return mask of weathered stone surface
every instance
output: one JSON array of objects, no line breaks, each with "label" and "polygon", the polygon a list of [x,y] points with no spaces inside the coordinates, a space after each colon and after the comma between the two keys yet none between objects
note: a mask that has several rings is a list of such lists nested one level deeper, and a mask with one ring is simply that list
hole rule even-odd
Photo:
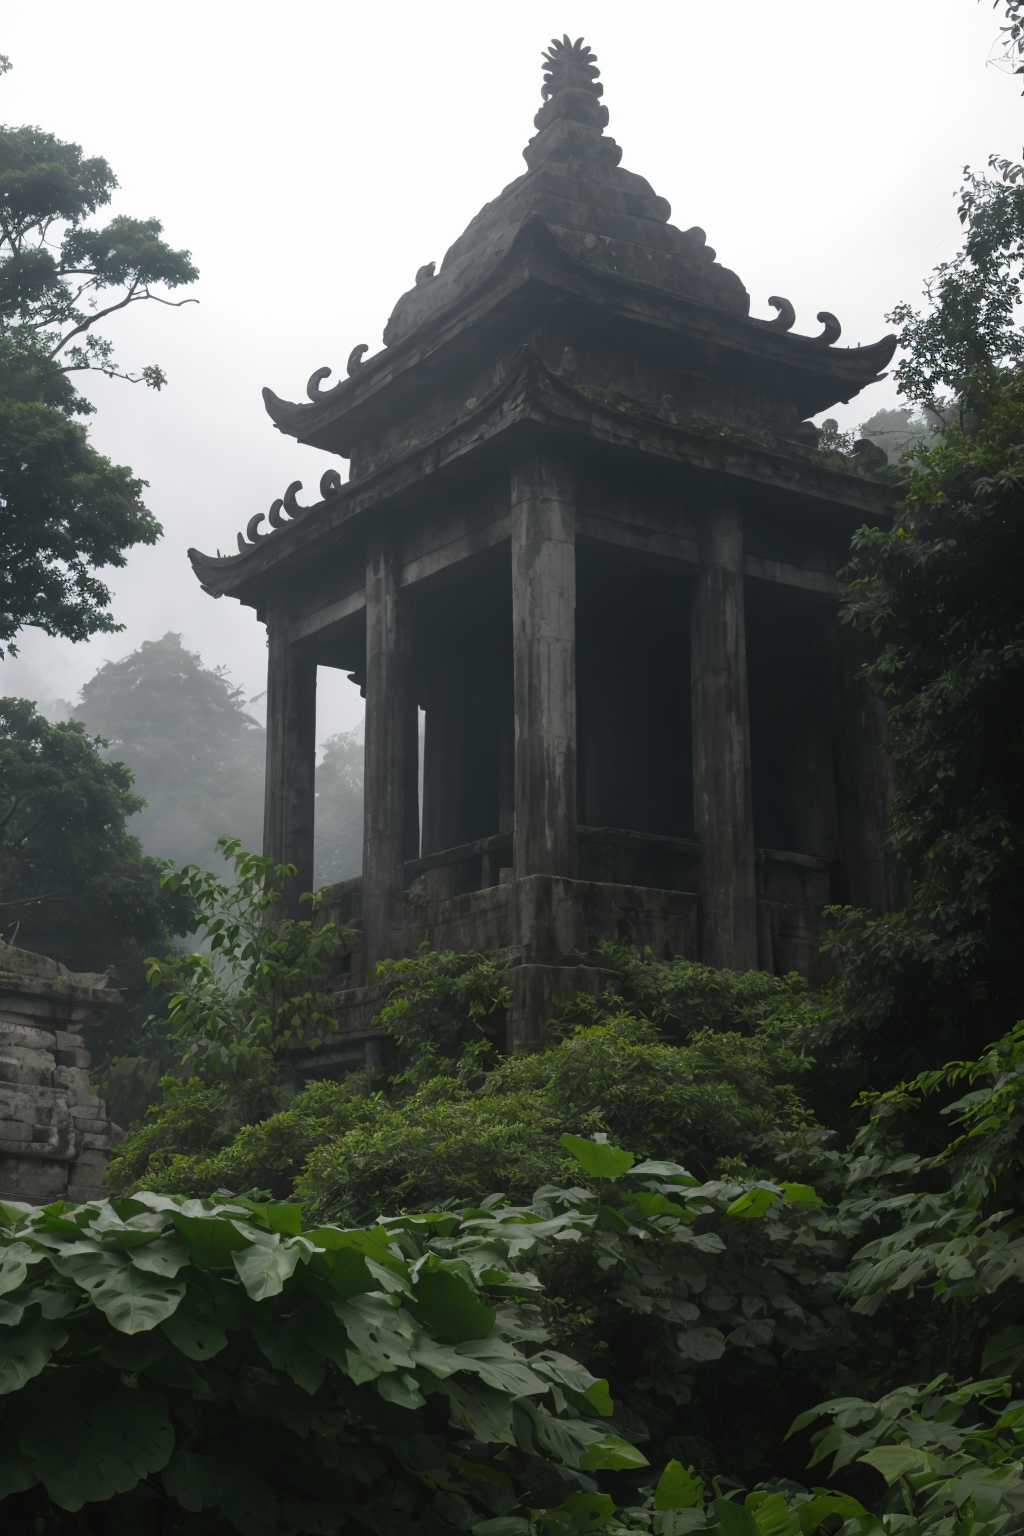
[{"label": "weathered stone surface", "polygon": [[[119,999],[100,974],[75,975],[52,960],[0,944],[0,1193],[6,1198],[38,1202],[69,1194],[73,1199],[97,1193],[108,1150],[120,1134],[107,1117],[103,1101],[89,1088],[89,1056],[75,1025],[98,1021]],[[54,1029],[39,1028],[39,1019],[53,1020]]]},{"label": "weathered stone surface", "polygon": [[68,1185],[68,1163],[58,1161],[43,1161],[31,1156],[3,1156],[0,1160],[0,1198],[42,1203],[64,1196]]},{"label": "weathered stone surface", "polygon": [[15,1014],[0,1015],[0,1050],[7,1045],[53,1053],[55,1049],[57,1036],[52,1032],[28,1026],[18,1021]]},{"label": "weathered stone surface", "polygon": [[89,1053],[85,1050],[79,1047],[74,1049],[58,1048],[56,1052],[56,1059],[58,1066],[69,1067],[88,1068],[91,1060]]},{"label": "weathered stone surface", "polygon": [[11,1046],[0,1040],[0,1083],[52,1086],[54,1065],[53,1053],[23,1046]]}]

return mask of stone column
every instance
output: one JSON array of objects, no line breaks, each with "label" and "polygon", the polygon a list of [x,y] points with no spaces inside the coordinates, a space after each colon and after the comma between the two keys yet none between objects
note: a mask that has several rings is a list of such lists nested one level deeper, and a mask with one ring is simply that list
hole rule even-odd
[{"label": "stone column", "polygon": [[575,667],[575,516],[572,480],[568,467],[541,451],[526,454],[513,466],[511,485],[511,539],[515,717],[514,860],[515,877],[542,875],[575,877],[577,857]]},{"label": "stone column", "polygon": [[268,608],[267,762],[265,788],[264,855],[282,864],[294,864],[297,875],[285,881],[280,916],[293,918],[308,915],[299,898],[312,888],[315,790],[316,663],[287,642],[288,616],[285,606]]},{"label": "stone column", "polygon": [[692,601],[692,701],[695,832],[703,843],[703,962],[717,967],[744,970],[757,967],[756,895],[750,773],[750,752],[744,609],[742,512],[729,506],[713,508],[708,514],[701,553],[702,567]]},{"label": "stone column", "polygon": [[404,902],[406,858],[416,857],[413,844],[415,795],[415,704],[410,675],[410,639],[406,606],[399,590],[399,565],[393,542],[387,534],[373,533],[368,537],[366,572],[366,693],[364,767],[363,919],[369,980],[376,962],[393,954],[393,930],[401,924]]},{"label": "stone column", "polygon": [[834,756],[844,895],[849,904],[882,912],[893,906],[892,873],[887,865],[885,843],[887,817],[892,795],[892,769],[886,746],[885,705],[858,673],[869,656],[869,642],[859,631],[835,621],[830,630]]}]

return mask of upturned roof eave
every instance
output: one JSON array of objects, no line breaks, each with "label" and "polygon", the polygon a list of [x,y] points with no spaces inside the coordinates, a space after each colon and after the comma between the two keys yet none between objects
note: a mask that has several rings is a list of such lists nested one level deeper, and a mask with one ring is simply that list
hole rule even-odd
[{"label": "upturned roof eave", "polygon": [[615,408],[559,378],[525,347],[520,365],[473,411],[439,433],[303,512],[303,516],[233,556],[213,557],[191,548],[188,553],[197,578],[207,593],[253,603],[291,568],[309,559],[312,546],[335,540],[352,521],[408,497],[415,487],[480,449],[495,446],[507,431],[529,421],[661,460],[667,465],[735,476],[835,508],[841,516],[889,518],[896,512],[900,487],[816,459],[796,445],[760,442],[755,434],[699,428],[651,413],[642,402],[624,402]]},{"label": "upturned roof eave", "polygon": [[306,404],[282,400],[265,389],[266,408],[280,430],[306,445],[347,456],[356,440],[391,406],[388,397],[396,386],[415,388],[414,375],[466,337],[468,347],[481,324],[497,321],[501,308],[522,300],[526,289],[593,306],[610,315],[678,335],[681,341],[710,340],[734,353],[790,374],[793,394],[812,416],[850,399],[881,376],[896,349],[897,339],[890,335],[867,347],[843,348],[822,345],[818,339],[780,329],[776,323],[738,315],[650,285],[592,268],[565,252],[542,219],[535,215],[524,223],[506,252],[472,289],[408,337],[368,359],[351,378],[341,381],[319,401]]}]

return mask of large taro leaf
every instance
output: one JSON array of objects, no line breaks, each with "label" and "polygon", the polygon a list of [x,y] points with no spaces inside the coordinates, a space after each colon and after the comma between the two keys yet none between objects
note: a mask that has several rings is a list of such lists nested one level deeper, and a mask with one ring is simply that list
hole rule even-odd
[{"label": "large taro leaf", "polygon": [[89,1293],[96,1306],[103,1311],[112,1326],[122,1332],[131,1334],[156,1328],[174,1313],[185,1291],[185,1282],[138,1269],[124,1254],[113,1251],[96,1251],[62,1261],[61,1268]]},{"label": "large taro leaf", "polygon": [[247,1293],[252,1300],[257,1301],[280,1294],[285,1281],[290,1278],[304,1252],[298,1245],[255,1243],[239,1251],[231,1252],[232,1261]]},{"label": "large taro leaf", "polygon": [[54,1349],[60,1348],[68,1339],[65,1330],[56,1322],[40,1319],[10,1338],[0,1339],[0,1395],[15,1392],[24,1386],[27,1381],[39,1375],[49,1360]]},{"label": "large taro leaf", "polygon": [[559,1138],[559,1144],[571,1153],[592,1176],[614,1180],[632,1168],[635,1161],[633,1153],[615,1147],[604,1141],[596,1141],[565,1134]]},{"label": "large taro leaf", "polygon": [[10,1494],[23,1491],[33,1486],[37,1481],[36,1475],[27,1459],[8,1437],[0,1448],[0,1502]]},{"label": "large taro leaf", "polygon": [[513,1403],[508,1395],[494,1391],[482,1385],[469,1385],[455,1378],[449,1378],[440,1383],[440,1389],[450,1400],[450,1419],[454,1426],[465,1428],[476,1439],[486,1444],[503,1444],[514,1446],[516,1442],[513,1425]]},{"label": "large taro leaf", "polygon": [[703,1505],[703,1486],[700,1479],[695,1477],[676,1460],[670,1460],[661,1476],[655,1490],[654,1499],[654,1510],[672,1510]]},{"label": "large taro leaf", "polygon": [[226,1478],[225,1469],[215,1458],[178,1449],[163,1470],[162,1479],[166,1490],[187,1512],[196,1513],[216,1506],[225,1487]]},{"label": "large taro leaf", "polygon": [[325,1356],[334,1359],[343,1369],[347,1369],[347,1337],[335,1318],[321,1308],[309,1303],[284,1320],[276,1319],[255,1329],[257,1341],[263,1353],[275,1368],[287,1372],[298,1385],[311,1395],[317,1392],[326,1377]]},{"label": "large taro leaf", "polygon": [[408,1304],[421,1323],[429,1328],[436,1338],[443,1342],[454,1344],[486,1338],[492,1331],[496,1315],[494,1309],[481,1302],[470,1285],[458,1275],[439,1265],[422,1267],[418,1272],[412,1298]]},{"label": "large taro leaf", "polygon": [[5,1294],[18,1288],[26,1278],[28,1265],[39,1261],[44,1255],[31,1249],[27,1243],[15,1241],[0,1249],[0,1294]]},{"label": "large taro leaf", "polygon": [[60,1507],[75,1512],[86,1503],[105,1501],[133,1489],[146,1475],[162,1470],[174,1449],[174,1433],[169,1420],[165,1398],[158,1394],[119,1386],[100,1395],[83,1390],[51,1395],[29,1418],[19,1434],[19,1445],[53,1501]]},{"label": "large taro leaf", "polygon": [[184,1215],[176,1211],[173,1218],[175,1227],[188,1245],[194,1262],[201,1270],[228,1266],[234,1251],[248,1248],[250,1240],[226,1217],[217,1215]]},{"label": "large taro leaf", "polygon": [[212,1358],[227,1345],[227,1337],[213,1307],[203,1299],[187,1295],[174,1314],[162,1324],[162,1331],[175,1347],[190,1360],[200,1361]]},{"label": "large taro leaf", "polygon": [[413,1320],[382,1297],[370,1295],[356,1297],[348,1301],[334,1303],[334,1312],[345,1329],[352,1346],[347,1351],[347,1371],[358,1384],[385,1373],[401,1369],[412,1370],[416,1363],[409,1349],[417,1332]]}]

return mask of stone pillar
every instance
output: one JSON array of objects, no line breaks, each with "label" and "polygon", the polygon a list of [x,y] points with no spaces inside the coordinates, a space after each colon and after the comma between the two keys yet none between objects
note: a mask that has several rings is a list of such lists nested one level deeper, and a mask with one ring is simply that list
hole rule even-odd
[{"label": "stone pillar", "polygon": [[82,1202],[100,1197],[109,1152],[124,1134],[109,1118],[104,1102],[93,1093],[89,1081],[90,1057],[79,1032],[83,1026],[99,1024],[120,999],[103,974],[73,974],[49,958],[0,943],[0,1198],[40,1204],[60,1199]]},{"label": "stone pillar", "polygon": [[756,895],[750,771],[750,753],[744,611],[742,512],[732,507],[717,507],[708,514],[701,553],[702,567],[692,602],[692,704],[695,831],[703,843],[703,924],[702,957],[705,964],[744,971],[757,966]]},{"label": "stone pillar", "polygon": [[885,842],[888,811],[892,796],[892,769],[886,746],[885,705],[858,673],[869,656],[869,644],[863,633],[836,621],[830,629],[834,754],[844,896],[849,904],[882,912],[893,906],[892,874],[887,864]]},{"label": "stone pillar", "polygon": [[571,474],[565,465],[539,450],[525,455],[513,466],[511,486],[511,539],[515,723],[514,866],[516,879],[532,875],[575,877],[577,853],[575,649],[575,511]]},{"label": "stone pillar", "polygon": [[267,760],[265,786],[264,855],[281,864],[294,864],[297,874],[285,882],[280,916],[293,918],[310,915],[300,904],[300,896],[313,888],[316,701],[316,663],[287,642],[288,609],[275,606],[268,610]]},{"label": "stone pillar", "polygon": [[367,545],[366,584],[366,699],[364,745],[364,818],[363,917],[367,963],[371,981],[376,962],[393,954],[393,931],[401,922],[404,907],[405,859],[414,857],[413,828],[418,829],[418,811],[414,811],[416,789],[415,726],[415,698],[411,686],[410,641],[407,611],[399,589],[398,559],[390,537],[371,532]]}]

